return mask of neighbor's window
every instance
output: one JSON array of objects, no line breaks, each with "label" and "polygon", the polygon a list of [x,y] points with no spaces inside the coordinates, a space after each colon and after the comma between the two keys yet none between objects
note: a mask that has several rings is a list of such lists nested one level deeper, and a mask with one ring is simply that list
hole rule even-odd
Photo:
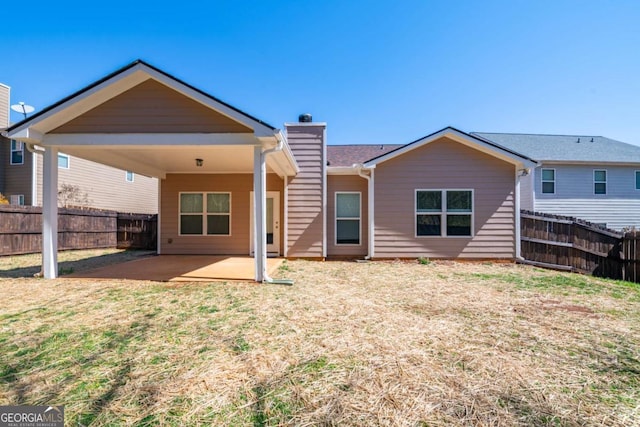
[{"label": "neighbor's window", "polygon": [[473,190],[416,190],[416,236],[438,236],[442,237],[453,236],[472,236],[473,198]]},{"label": "neighbor's window", "polygon": [[180,193],[180,235],[230,235],[231,193]]},{"label": "neighbor's window", "polygon": [[20,141],[11,140],[11,154],[10,165],[22,165],[24,162],[24,144]]},{"label": "neighbor's window", "polygon": [[607,194],[607,170],[594,170],[594,194]]},{"label": "neighbor's window", "polygon": [[130,171],[126,171],[126,181],[129,182],[134,182],[134,173]]},{"label": "neighbor's window", "polygon": [[635,172],[635,188],[636,190],[640,190],[640,170],[636,171]]},{"label": "neighbor's window", "polygon": [[555,169],[542,169],[542,194],[555,194]]},{"label": "neighbor's window", "polygon": [[68,169],[70,168],[70,160],[69,156],[65,154],[59,153],[58,156],[58,166],[59,168]]},{"label": "neighbor's window", "polygon": [[336,244],[353,244],[360,245],[361,213],[361,194],[356,192],[337,192],[335,209],[336,215]]},{"label": "neighbor's window", "polygon": [[10,198],[10,204],[15,205],[21,205],[21,206],[25,204],[24,201],[24,195],[20,194],[21,195],[11,195]]}]

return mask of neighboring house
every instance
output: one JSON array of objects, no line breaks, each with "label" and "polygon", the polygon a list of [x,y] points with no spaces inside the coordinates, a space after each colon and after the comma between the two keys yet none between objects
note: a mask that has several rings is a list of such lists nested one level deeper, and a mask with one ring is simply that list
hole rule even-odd
[{"label": "neighboring house", "polygon": [[471,134],[448,127],[403,146],[326,146],[326,123],[315,123],[305,114],[298,123],[286,123],[284,132],[142,61],[136,61],[3,131],[3,135],[34,148],[43,147],[43,271],[48,279],[57,276],[57,206],[54,197],[58,187],[58,152],[159,179],[158,253],[167,254],[254,255],[257,281],[269,280],[265,270],[267,253],[284,256],[323,259],[330,257],[512,259],[519,257],[520,177],[538,164],[527,156]]},{"label": "neighboring house", "polygon": [[[60,205],[90,207],[124,212],[145,213],[157,213],[157,200],[158,186],[157,179],[137,174],[132,171],[122,170],[62,153],[58,153]],[[0,137],[0,191],[12,204],[38,206],[42,204],[42,187],[43,171],[42,156],[28,150],[25,144],[17,140]],[[10,90],[8,86],[0,84],[0,130],[5,129],[9,126],[9,118]]]},{"label": "neighboring house", "polygon": [[640,228],[640,147],[600,136],[568,135],[543,135],[496,133],[472,133],[476,136],[527,156],[535,160],[540,164],[530,174],[522,179],[521,208],[528,210],[575,217],[606,226],[618,230],[631,227]]}]

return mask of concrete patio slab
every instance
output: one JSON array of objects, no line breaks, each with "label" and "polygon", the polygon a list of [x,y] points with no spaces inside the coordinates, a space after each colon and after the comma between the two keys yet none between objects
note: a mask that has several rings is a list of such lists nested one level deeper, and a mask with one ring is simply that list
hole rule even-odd
[{"label": "concrete patio slab", "polygon": [[[124,279],[181,282],[228,280],[253,281],[255,276],[254,269],[254,259],[250,257],[199,255],[160,255],[103,267],[85,272],[79,272],[64,276],[66,278]],[[282,262],[282,258],[267,258],[267,270],[270,276],[275,272]]]}]

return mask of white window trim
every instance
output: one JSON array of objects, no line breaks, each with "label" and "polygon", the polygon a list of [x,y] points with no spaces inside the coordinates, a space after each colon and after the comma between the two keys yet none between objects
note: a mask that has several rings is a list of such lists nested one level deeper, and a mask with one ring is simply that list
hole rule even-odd
[{"label": "white window trim", "polygon": [[[334,218],[335,222],[334,235],[334,244],[337,246],[353,246],[355,247],[362,246],[362,193],[353,191],[336,191],[334,195]],[[359,217],[346,217],[338,218],[338,194],[357,194],[359,197]],[[358,220],[359,224],[358,230],[359,232],[359,243],[356,244],[352,243],[338,243],[338,229],[337,225],[339,220]]]},{"label": "white window trim", "polygon": [[[178,229],[178,235],[188,237],[206,237],[211,238],[224,237],[228,237],[232,236],[232,192],[228,191],[185,191],[178,193],[178,221],[177,225]],[[229,213],[210,213],[206,212],[206,194],[229,194]],[[203,215],[203,222],[202,226],[203,234],[182,234],[180,224],[181,224],[181,215]],[[190,213],[181,213],[181,194],[201,194],[203,197],[203,212],[197,213],[194,212]],[[210,215],[222,216],[221,215],[229,216],[229,234],[207,234],[207,216]]]},{"label": "white window trim", "polygon": [[[550,195],[556,194],[557,178],[557,173],[555,168],[541,168],[541,194],[552,194]],[[553,182],[554,186],[553,185],[554,191],[549,193],[545,192],[544,191],[544,183],[546,182]],[[545,180],[544,177],[544,171],[547,170],[552,170],[553,172],[554,179],[552,181],[550,180]]]},{"label": "white window trim", "polygon": [[[25,155],[24,148],[24,143],[20,141],[12,140],[11,139],[10,148],[10,165],[24,165],[24,159]],[[22,156],[21,155],[22,161],[18,163],[17,162],[13,162],[13,153],[15,152],[21,152]],[[20,148],[21,149],[13,149],[13,144],[19,144]]]},{"label": "white window trim", "polygon": [[58,159],[61,157],[63,157],[67,159],[67,167],[61,166],[60,165],[59,160],[58,163],[58,168],[61,169],[69,170],[70,168],[70,156],[66,154],[60,153],[58,153]]},{"label": "white window trim", "polygon": [[[426,189],[423,188],[414,190],[414,208],[412,225],[414,230],[414,237],[420,239],[438,239],[442,238],[459,239],[469,239],[475,236],[474,224],[475,222],[475,194],[474,189],[463,188],[461,189],[456,188],[438,189]],[[457,214],[470,215],[471,219],[470,230],[471,231],[470,235],[464,236],[450,236],[446,234],[447,226],[446,193],[450,191],[471,191],[472,203],[471,213],[463,212],[456,213],[451,211],[452,215]],[[425,236],[417,234],[417,215],[441,215],[441,236]],[[417,194],[422,191],[433,192],[441,192],[441,205],[442,207],[440,212],[418,212],[417,203]]]},{"label": "white window trim", "polygon": [[[135,174],[131,171],[125,171],[125,181],[131,183],[133,183],[135,178]],[[131,175],[131,180],[128,179],[129,175],[130,173]]]},{"label": "white window trim", "polygon": [[[608,171],[605,169],[594,169],[592,174],[593,184],[592,188],[593,190],[593,195],[598,196],[603,196],[608,194]],[[605,192],[603,193],[596,193],[595,187],[596,189],[596,183],[604,183],[605,185]],[[595,177],[596,173],[597,172],[605,172],[605,181],[596,181]]]},{"label": "white window trim", "polygon": [[638,181],[638,177],[640,174],[640,170],[635,170],[634,177],[634,186],[637,191],[640,191],[640,187],[637,186]]}]

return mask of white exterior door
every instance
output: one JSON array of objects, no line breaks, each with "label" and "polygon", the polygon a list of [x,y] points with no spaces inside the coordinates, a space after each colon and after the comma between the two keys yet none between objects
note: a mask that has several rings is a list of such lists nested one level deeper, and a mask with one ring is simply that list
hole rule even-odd
[{"label": "white exterior door", "polygon": [[[276,191],[267,191],[266,204],[266,223],[267,253],[279,255],[280,253],[280,193]],[[253,255],[254,249],[254,240],[253,235],[254,231],[253,227],[254,213],[254,193],[250,192],[250,254]]]}]

